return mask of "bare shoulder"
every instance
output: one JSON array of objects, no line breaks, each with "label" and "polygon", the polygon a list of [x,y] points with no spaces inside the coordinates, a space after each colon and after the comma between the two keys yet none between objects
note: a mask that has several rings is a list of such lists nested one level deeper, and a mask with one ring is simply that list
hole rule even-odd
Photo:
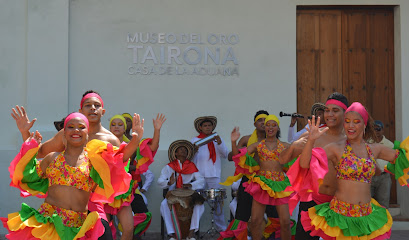
[{"label": "bare shoulder", "polygon": [[47,168],[50,163],[61,153],[59,152],[51,152],[45,156],[41,161],[41,164],[42,168]]},{"label": "bare shoulder", "polygon": [[285,146],[283,147],[287,148],[291,145],[289,143],[285,142],[280,142]]},{"label": "bare shoulder", "polygon": [[101,131],[95,134],[89,135],[90,140],[95,139],[108,142],[115,146],[119,146],[120,144],[120,140],[113,134],[109,131],[104,128]]}]

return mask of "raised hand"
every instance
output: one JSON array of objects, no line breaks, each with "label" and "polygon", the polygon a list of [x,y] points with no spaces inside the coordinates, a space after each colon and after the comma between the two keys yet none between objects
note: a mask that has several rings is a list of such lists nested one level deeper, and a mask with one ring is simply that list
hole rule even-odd
[{"label": "raised hand", "polygon": [[312,140],[316,140],[317,139],[330,128],[327,127],[323,128],[318,127],[320,126],[320,117],[317,118],[317,122],[316,120],[314,115],[313,115],[311,120],[308,120],[308,123],[309,129],[306,130],[309,132],[308,139]]},{"label": "raised hand", "polygon": [[153,125],[155,130],[160,130],[163,124],[166,120],[165,115],[163,114],[159,114],[158,112],[156,119],[153,119]]},{"label": "raised hand", "polygon": [[175,173],[172,173],[170,178],[168,182],[168,184],[169,186],[174,184],[176,180],[175,175]]},{"label": "raised hand", "polygon": [[142,138],[144,131],[144,127],[143,129],[144,123],[144,119],[141,120],[139,114],[134,113],[132,125],[132,136],[135,137],[139,137],[137,138],[142,139]]},{"label": "raised hand", "polygon": [[42,140],[42,135],[37,131],[34,133],[33,131],[30,135],[30,137],[24,142],[28,142],[27,143],[34,139],[38,144],[40,144]]},{"label": "raised hand", "polygon": [[233,131],[231,133],[231,141],[234,142],[232,141],[236,142],[240,137],[239,127],[234,127]]},{"label": "raised hand", "polygon": [[29,132],[29,131],[37,119],[35,118],[31,121],[30,121],[26,112],[23,106],[19,107],[17,104],[16,109],[12,107],[12,111],[11,115],[16,122],[16,124],[18,128],[21,133]]}]

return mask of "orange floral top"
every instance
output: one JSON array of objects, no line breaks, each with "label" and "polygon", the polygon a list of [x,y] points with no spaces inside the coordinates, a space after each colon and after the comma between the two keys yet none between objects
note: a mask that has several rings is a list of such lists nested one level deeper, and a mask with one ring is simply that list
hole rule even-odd
[{"label": "orange floral top", "polygon": [[66,163],[64,155],[65,151],[63,151],[50,163],[46,170],[45,174],[42,172],[40,167],[36,167],[40,177],[41,176],[49,179],[49,186],[56,185],[72,186],[72,187],[89,192],[93,189],[95,183],[90,176],[91,167],[92,167],[91,163],[86,152],[84,162],[80,166],[76,167],[71,166]]},{"label": "orange floral top", "polygon": [[265,140],[263,140],[258,144],[257,149],[258,154],[261,161],[278,161],[278,158],[280,154],[285,148],[283,144],[278,140],[277,141],[277,148],[274,150],[273,151],[269,150],[265,143]]}]

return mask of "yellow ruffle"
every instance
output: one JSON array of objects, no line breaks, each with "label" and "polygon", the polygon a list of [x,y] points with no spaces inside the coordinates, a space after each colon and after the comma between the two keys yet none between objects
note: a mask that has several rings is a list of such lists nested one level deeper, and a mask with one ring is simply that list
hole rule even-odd
[{"label": "yellow ruffle", "polygon": [[131,201],[133,194],[129,194],[126,198],[118,199],[114,199],[114,201],[113,202],[108,204],[110,206],[114,208],[120,208],[124,202],[131,202]]},{"label": "yellow ruffle", "polygon": [[[22,222],[18,211],[14,213],[8,214],[8,219],[7,224],[10,231],[16,231],[21,230],[27,227],[32,228],[31,233],[33,236],[42,240],[57,240],[61,239],[56,230],[53,224],[49,222],[45,223],[41,223],[36,220],[35,216],[30,217],[30,218],[23,222]],[[88,214],[88,215],[85,221],[80,230],[74,238],[74,240],[84,237],[86,232],[93,228],[99,219],[99,216],[97,212],[92,212]]]},{"label": "yellow ruffle", "polygon": [[239,158],[240,160],[238,164],[238,166],[239,166],[244,169],[247,169],[249,173],[253,173],[258,171],[259,169],[260,171],[260,167],[259,165],[253,166],[246,165],[247,156],[245,155],[244,155]]},{"label": "yellow ruffle", "polygon": [[266,184],[257,177],[253,177],[257,174],[253,174],[250,178],[249,182],[250,181],[251,181],[260,185],[261,188],[269,194],[269,196],[277,199],[280,198],[284,198],[289,196],[295,191],[285,191],[277,192],[273,190]]},{"label": "yellow ruffle", "polygon": [[240,179],[245,175],[241,173],[238,174],[233,176],[229,176],[226,180],[225,182],[219,183],[220,185],[229,186],[230,186],[235,182]]},{"label": "yellow ruffle", "polygon": [[[393,220],[388,210],[387,212],[386,210],[388,222],[382,227],[380,229],[376,230],[369,235],[360,237],[358,236],[344,236],[342,230],[338,227],[337,226],[333,227],[329,226],[326,221],[325,218],[316,214],[316,209],[313,207],[308,209],[308,213],[311,220],[311,225],[315,227],[315,229],[320,229],[327,235],[332,237],[336,237],[337,240],[368,240],[377,237],[386,233],[390,230],[392,226]],[[371,203],[380,207],[379,203],[373,199],[372,198]]]},{"label": "yellow ruffle", "polygon": [[24,156],[20,159],[15,168],[14,174],[12,180],[13,184],[19,186],[24,190],[28,192],[32,195],[34,196],[39,195],[45,195],[44,193],[32,189],[25,183],[20,182],[24,178],[23,173],[27,165],[37,153],[39,148],[39,145],[38,147],[30,149],[26,152]]},{"label": "yellow ruffle", "polygon": [[[102,158],[101,153],[107,150],[107,143],[102,141],[96,140],[92,140],[87,144],[86,148],[88,155],[93,167],[98,173],[102,180],[104,184],[104,189],[97,187],[94,192],[100,195],[107,197],[111,196],[114,192],[113,186],[111,184],[111,178],[110,169],[106,161]],[[117,150],[117,147],[113,146],[113,151]]]}]

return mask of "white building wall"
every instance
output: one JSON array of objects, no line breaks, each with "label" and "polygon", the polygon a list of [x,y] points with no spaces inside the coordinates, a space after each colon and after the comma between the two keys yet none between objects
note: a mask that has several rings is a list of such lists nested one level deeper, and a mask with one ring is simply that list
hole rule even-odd
[{"label": "white building wall", "polygon": [[[105,102],[106,114],[103,118],[103,126],[108,127],[109,118],[115,114],[126,112],[138,112],[146,119],[145,136],[150,137],[153,133],[151,119],[160,111],[168,118],[162,129],[159,151],[151,168],[157,179],[161,169],[167,162],[167,148],[172,141],[179,139],[190,139],[197,134],[193,127],[193,119],[203,115],[214,115],[218,117],[217,131],[230,147],[230,131],[235,126],[240,126],[242,134],[249,134],[253,130],[252,117],[257,110],[264,109],[277,116],[280,111],[293,112],[296,108],[296,5],[369,5],[397,5],[395,13],[395,36],[396,128],[398,140],[409,135],[409,115],[407,109],[409,98],[402,89],[408,89],[409,39],[409,1],[363,1],[317,0],[305,1],[297,0],[283,1],[262,0],[251,2],[242,0],[208,1],[196,1],[176,0],[171,1],[149,0],[136,1],[82,0],[61,1],[39,0],[0,0],[0,54],[0,109],[3,113],[0,117],[3,132],[0,141],[0,153],[4,160],[0,162],[1,196],[0,217],[19,209],[19,203],[25,201],[35,206],[42,202],[35,199],[21,199],[17,190],[9,187],[8,165],[19,149],[21,138],[9,113],[16,104],[27,106],[30,118],[38,117],[33,130],[39,129],[47,139],[55,133],[53,121],[60,119],[70,112],[78,110],[80,98],[84,91],[92,89],[100,92]],[[237,34],[240,42],[231,46],[237,58],[239,73],[232,76],[166,75],[128,75],[128,68],[132,63],[132,50],[128,49],[127,32],[184,33],[201,34],[204,44],[189,44],[200,48],[211,47],[203,37],[211,33],[220,34]],[[162,192],[154,183],[147,195],[150,202],[149,207],[153,214],[153,221],[149,231],[160,231],[160,215],[158,207],[162,198]],[[234,164],[224,161],[222,179],[234,172]],[[280,119],[283,139],[286,135],[289,119]],[[207,230],[210,222],[208,211],[200,229]],[[409,217],[409,205],[401,200],[402,211]],[[408,191],[399,189],[399,199],[409,198]],[[228,200],[225,204],[225,215],[228,220]],[[184,49],[188,44],[175,44],[174,46]],[[161,44],[151,44],[156,50]],[[229,46],[221,45],[222,51]],[[233,67],[231,60],[227,65]],[[187,68],[192,65],[181,64]]]}]

